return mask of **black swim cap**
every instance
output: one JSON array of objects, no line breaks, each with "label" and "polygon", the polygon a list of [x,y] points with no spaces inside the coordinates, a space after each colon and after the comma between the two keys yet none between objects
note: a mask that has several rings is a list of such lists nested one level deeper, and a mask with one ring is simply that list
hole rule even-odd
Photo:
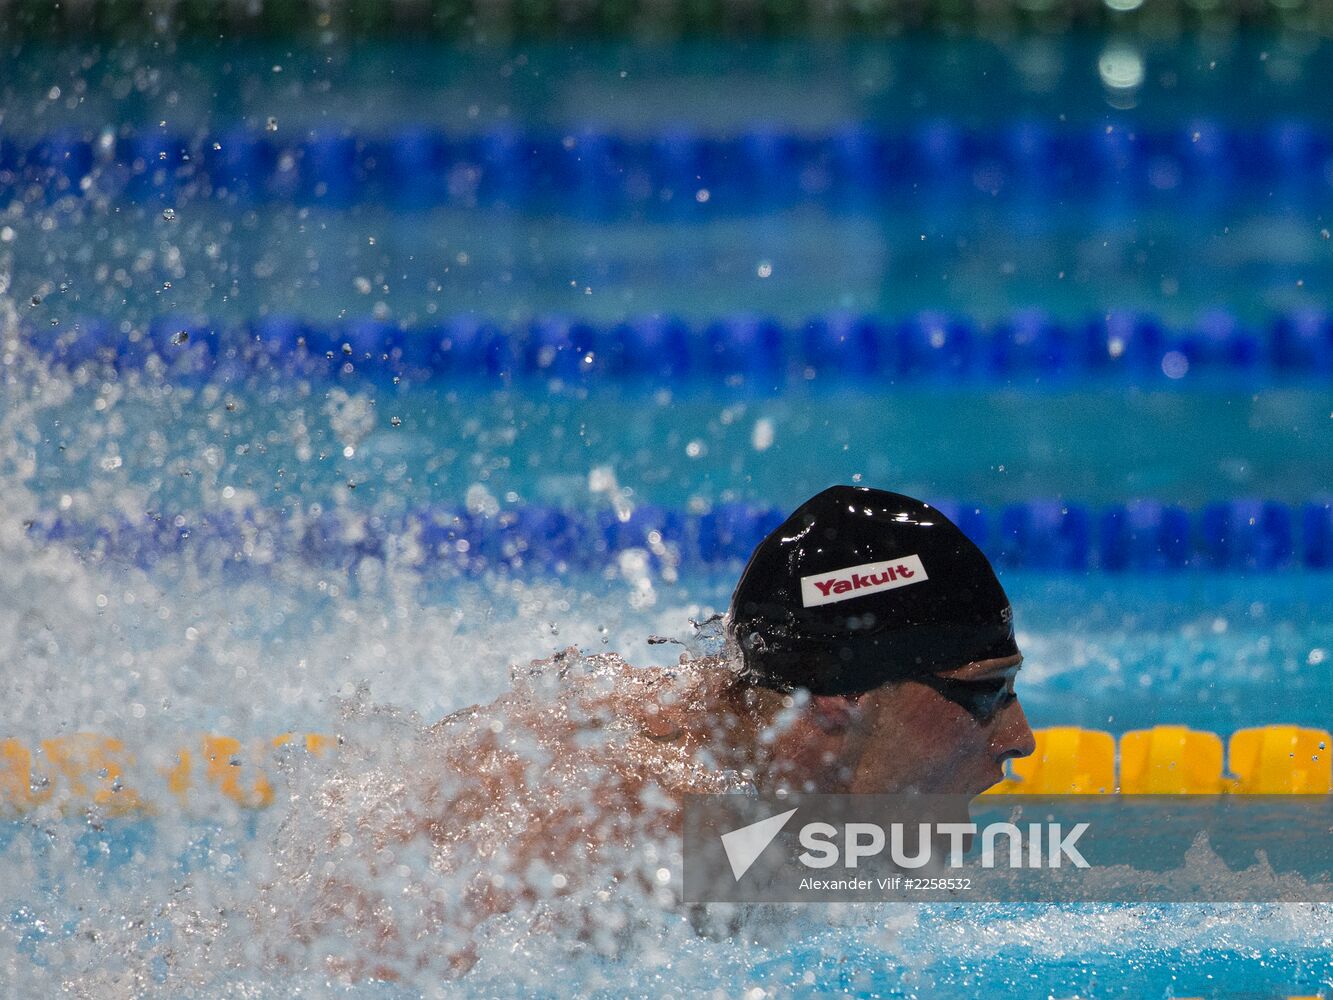
[{"label": "black swim cap", "polygon": [[834,486],[808,500],[756,547],[732,597],[730,627],[743,652],[745,678],[752,683],[781,690],[804,688],[815,694],[856,695],[892,681],[954,668],[981,660],[1017,654],[1010,604],[986,557],[954,524],[931,506],[903,495],[862,487]]}]

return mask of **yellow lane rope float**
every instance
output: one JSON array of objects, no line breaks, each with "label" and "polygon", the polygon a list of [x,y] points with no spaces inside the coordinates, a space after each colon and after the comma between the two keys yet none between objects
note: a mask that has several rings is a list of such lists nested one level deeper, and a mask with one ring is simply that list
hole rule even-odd
[{"label": "yellow lane rope float", "polygon": [[1012,775],[987,794],[1319,794],[1333,791],[1330,748],[1333,737],[1325,730],[1287,725],[1273,725],[1239,730],[1230,737],[1224,754],[1223,739],[1216,734],[1180,726],[1165,725],[1123,733],[1118,741],[1109,733],[1069,726],[1037,730],[1035,754],[1012,762]]},{"label": "yellow lane rope float", "polygon": [[78,733],[39,741],[33,747],[14,738],[0,739],[0,817],[21,815],[47,808],[66,813],[91,807],[110,816],[150,813],[174,805],[184,807],[203,795],[218,796],[243,808],[262,808],[273,804],[274,788],[265,766],[274,749],[286,748],[318,756],[337,744],[337,739],[319,734],[284,734],[272,739],[245,744],[231,736],[206,735],[168,755],[171,766],[156,768],[169,794],[166,802],[151,802],[130,784],[137,760],[121,740],[95,733]]},{"label": "yellow lane rope float", "polygon": [[[1012,775],[986,794],[1326,794],[1333,790],[1332,736],[1325,730],[1276,724],[1236,731],[1226,743],[1216,733],[1164,725],[1120,735],[1076,727],[1037,729],[1035,754],[1012,762]],[[12,738],[0,739],[0,816],[14,817],[45,808],[68,812],[94,808],[106,815],[138,815],[173,807],[186,808],[203,797],[217,797],[245,809],[265,808],[273,803],[276,794],[268,766],[276,749],[319,756],[337,747],[338,738],[320,734],[288,734],[247,744],[231,736],[207,735],[166,755],[171,764],[156,769],[167,792],[166,801],[153,801],[133,784],[137,758],[121,740],[100,734],[79,733],[28,743]]]}]

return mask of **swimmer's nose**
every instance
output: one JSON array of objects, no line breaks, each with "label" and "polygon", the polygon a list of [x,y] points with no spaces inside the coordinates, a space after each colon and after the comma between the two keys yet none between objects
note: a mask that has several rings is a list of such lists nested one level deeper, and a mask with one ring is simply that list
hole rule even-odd
[{"label": "swimmer's nose", "polygon": [[996,734],[993,744],[997,759],[1001,763],[1009,759],[1031,756],[1036,750],[1035,738],[1020,703],[1015,699],[1004,714],[1002,723]]}]

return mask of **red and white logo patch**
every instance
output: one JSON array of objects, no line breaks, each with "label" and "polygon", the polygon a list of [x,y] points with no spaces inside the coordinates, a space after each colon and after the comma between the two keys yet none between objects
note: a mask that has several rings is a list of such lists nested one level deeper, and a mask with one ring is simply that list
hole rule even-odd
[{"label": "red and white logo patch", "polygon": [[801,578],[802,605],[807,608],[833,603],[914,584],[929,579],[918,555],[914,554],[892,560],[861,565],[834,570]]}]

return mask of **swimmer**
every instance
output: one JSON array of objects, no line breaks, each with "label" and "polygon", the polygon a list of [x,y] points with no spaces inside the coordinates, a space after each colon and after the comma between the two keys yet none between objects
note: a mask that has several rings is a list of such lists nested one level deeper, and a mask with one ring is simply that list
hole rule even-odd
[{"label": "swimmer", "polygon": [[[330,874],[331,864],[293,872],[294,880],[322,886],[321,900],[306,912],[342,914],[383,960],[335,966],[344,973],[392,978],[419,971],[424,956],[407,945],[429,935],[453,974],[473,961],[471,931],[489,917],[578,891],[582,874],[613,870],[608,883],[651,885],[658,855],[643,848],[678,837],[681,804],[688,793],[740,791],[979,794],[1002,779],[1006,760],[1032,754],[1035,742],[1014,689],[1021,663],[1008,600],[984,554],[939,511],[906,495],[837,485],[808,500],[757,546],[734,591],[727,623],[731,653],[659,669],[636,669],[612,654],[584,655],[572,648],[514,672],[513,689],[497,701],[456,712],[430,728],[388,773],[347,774],[324,789],[321,825],[334,842],[370,858],[363,883]],[[396,925],[405,902],[386,903],[365,888],[423,850],[430,870],[461,892],[418,891],[419,926],[409,934]],[[312,938],[328,928],[305,926]]]},{"label": "swimmer", "polygon": [[[731,599],[730,629],[739,646],[743,666],[738,681],[760,706],[773,706],[772,692],[807,693],[804,705],[763,755],[752,741],[740,741],[737,748],[754,762],[758,784],[811,792],[979,794],[1002,779],[1005,760],[1030,755],[1036,746],[1013,686],[1023,659],[1015,641],[1010,603],[983,553],[939,511],[905,496],[867,488],[833,487],[812,498],[758,545]],[[771,727],[774,713],[760,709],[758,720]]]}]

